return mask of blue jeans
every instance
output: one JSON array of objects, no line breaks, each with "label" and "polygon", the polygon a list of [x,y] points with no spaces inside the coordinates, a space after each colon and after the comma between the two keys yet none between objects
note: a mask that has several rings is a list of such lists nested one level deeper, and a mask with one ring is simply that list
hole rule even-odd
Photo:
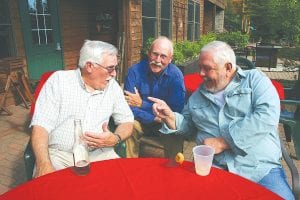
[{"label": "blue jeans", "polygon": [[283,169],[281,168],[273,168],[268,174],[261,179],[258,183],[259,184],[277,194],[286,200],[295,200],[294,196],[290,187],[286,179],[286,176]]}]

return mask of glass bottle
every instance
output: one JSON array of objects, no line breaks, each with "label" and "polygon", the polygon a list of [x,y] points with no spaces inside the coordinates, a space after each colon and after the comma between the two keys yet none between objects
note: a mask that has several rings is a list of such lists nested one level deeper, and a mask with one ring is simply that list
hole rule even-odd
[{"label": "glass bottle", "polygon": [[80,119],[75,119],[74,122],[74,141],[73,150],[74,166],[74,170],[76,174],[80,175],[84,175],[88,173],[89,173],[90,168],[90,164],[88,150],[86,143],[80,138],[83,134],[82,128],[81,121]]}]

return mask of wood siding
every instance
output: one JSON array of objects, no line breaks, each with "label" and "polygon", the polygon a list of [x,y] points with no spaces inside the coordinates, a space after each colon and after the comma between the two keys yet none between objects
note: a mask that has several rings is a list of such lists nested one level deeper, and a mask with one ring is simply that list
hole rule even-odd
[{"label": "wood siding", "polygon": [[77,66],[79,55],[79,51],[83,44],[84,40],[89,39],[89,25],[88,20],[89,16],[88,7],[87,1],[79,1],[65,0],[60,2],[60,12],[61,30],[64,58],[64,69],[71,69]]}]

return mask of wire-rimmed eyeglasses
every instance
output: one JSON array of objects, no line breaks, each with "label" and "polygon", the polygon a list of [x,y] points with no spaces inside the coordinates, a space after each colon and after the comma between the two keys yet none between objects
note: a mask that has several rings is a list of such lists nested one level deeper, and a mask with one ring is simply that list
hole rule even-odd
[{"label": "wire-rimmed eyeglasses", "polygon": [[94,62],[94,64],[95,64],[106,70],[108,73],[112,73],[115,69],[117,71],[118,70],[118,66],[113,66],[105,67],[101,65],[98,63]]}]

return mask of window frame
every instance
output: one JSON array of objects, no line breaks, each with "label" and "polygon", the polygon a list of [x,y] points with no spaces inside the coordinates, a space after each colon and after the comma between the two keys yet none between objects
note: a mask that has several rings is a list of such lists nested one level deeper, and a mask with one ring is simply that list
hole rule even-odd
[{"label": "window frame", "polygon": [[[161,15],[162,9],[162,1],[165,1],[163,0],[154,0],[155,6],[155,13],[154,17],[152,16],[145,16],[143,10],[143,0],[142,1],[142,39],[144,46],[149,38],[151,37],[155,38],[161,35],[162,31],[162,26],[161,28],[162,22],[163,21],[168,21],[169,26],[168,29],[168,34],[162,34],[165,36],[169,38],[172,38],[172,32],[173,14],[173,0],[166,0],[169,1],[170,10],[170,14],[169,18],[162,18],[162,13]],[[147,38],[145,38],[144,20],[152,20],[150,19],[154,19],[154,30],[152,31],[150,31],[154,33],[154,35],[147,36]]]},{"label": "window frame", "polygon": [[[187,40],[191,41],[195,41],[200,39],[200,30],[201,26],[200,19],[200,2],[197,0],[188,0],[187,5],[188,3],[187,16],[186,18],[187,22]],[[190,8],[189,7],[190,3],[192,6],[193,11],[192,9],[193,14],[192,19],[189,19]],[[198,16],[195,15],[198,14]]]}]

